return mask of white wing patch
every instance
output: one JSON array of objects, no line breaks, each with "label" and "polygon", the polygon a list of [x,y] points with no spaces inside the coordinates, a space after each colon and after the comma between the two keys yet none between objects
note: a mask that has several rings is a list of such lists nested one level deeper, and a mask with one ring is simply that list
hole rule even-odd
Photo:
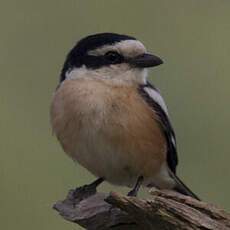
[{"label": "white wing patch", "polygon": [[172,136],[171,135],[171,140],[174,146],[176,147],[176,141],[174,137]]},{"label": "white wing patch", "polygon": [[164,112],[168,115],[168,110],[163,98],[158,91],[152,88],[146,86],[146,87],[143,88],[146,93],[158,104],[160,105]]},{"label": "white wing patch", "polygon": [[176,168],[178,161],[177,156],[176,143],[176,139],[174,131],[169,118],[167,107],[164,101],[164,100],[157,89],[148,82],[147,83],[146,85],[142,85],[141,90],[142,95],[145,99],[148,104],[154,109],[157,114],[159,119],[158,120],[161,126],[165,136],[167,144],[167,159],[168,167],[174,172],[176,172]]}]

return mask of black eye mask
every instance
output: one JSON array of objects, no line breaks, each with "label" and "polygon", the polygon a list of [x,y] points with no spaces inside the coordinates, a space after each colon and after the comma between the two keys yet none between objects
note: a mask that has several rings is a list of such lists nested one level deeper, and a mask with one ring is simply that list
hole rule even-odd
[{"label": "black eye mask", "polygon": [[[87,68],[95,69],[107,65],[123,63],[124,59],[121,55],[119,58],[117,54],[107,53],[106,55],[100,56],[87,55],[87,53],[91,50],[92,50],[96,49],[105,45],[112,45],[121,41],[128,40],[136,40],[135,38],[130,36],[112,33],[103,33],[99,34],[96,34],[88,36],[82,39],[72,48],[67,56],[61,72],[60,81],[60,82],[64,81],[66,77],[66,73],[70,71],[74,68],[76,67],[78,68],[85,64]],[[112,52],[114,51],[109,51]]]},{"label": "black eye mask", "polygon": [[99,68],[103,66],[115,64],[119,64],[124,62],[125,60],[123,56],[114,51],[109,51],[104,55],[98,56],[90,55],[86,55],[83,57],[81,62],[83,66],[84,64],[87,68],[94,69]]}]

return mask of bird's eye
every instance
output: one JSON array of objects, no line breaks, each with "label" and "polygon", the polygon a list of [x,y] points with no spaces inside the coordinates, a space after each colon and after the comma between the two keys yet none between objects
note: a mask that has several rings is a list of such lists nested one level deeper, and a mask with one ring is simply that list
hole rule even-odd
[{"label": "bird's eye", "polygon": [[105,58],[111,63],[117,63],[121,62],[122,58],[122,56],[118,53],[114,51],[109,51],[105,54]]}]

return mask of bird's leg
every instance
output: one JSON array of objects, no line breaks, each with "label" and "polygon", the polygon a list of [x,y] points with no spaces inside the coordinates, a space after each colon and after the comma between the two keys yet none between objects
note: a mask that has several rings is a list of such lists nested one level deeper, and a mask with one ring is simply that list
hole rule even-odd
[{"label": "bird's leg", "polygon": [[73,197],[78,198],[76,197],[86,198],[96,193],[96,190],[97,186],[101,184],[104,180],[104,178],[99,178],[97,179],[91,183],[80,187],[77,187],[73,192]]},{"label": "bird's leg", "polygon": [[130,196],[137,196],[137,194],[143,181],[144,177],[143,176],[139,176],[136,183],[134,187],[127,195]]},{"label": "bird's leg", "polygon": [[88,186],[90,188],[95,188],[101,184],[104,180],[105,179],[101,177],[97,179],[91,183],[85,186]]}]

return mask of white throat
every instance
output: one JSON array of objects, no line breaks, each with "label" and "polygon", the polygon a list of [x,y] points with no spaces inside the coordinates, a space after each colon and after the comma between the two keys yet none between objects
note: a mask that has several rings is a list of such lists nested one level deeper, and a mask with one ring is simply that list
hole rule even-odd
[{"label": "white throat", "polygon": [[66,73],[66,79],[92,79],[105,80],[109,80],[112,82],[110,83],[119,84],[145,84],[147,79],[148,71],[146,68],[142,69],[126,67],[128,66],[125,64],[119,64],[121,65],[116,65],[107,67],[107,66],[99,68],[100,69],[89,69],[84,66],[77,68],[72,69],[71,71]]}]

